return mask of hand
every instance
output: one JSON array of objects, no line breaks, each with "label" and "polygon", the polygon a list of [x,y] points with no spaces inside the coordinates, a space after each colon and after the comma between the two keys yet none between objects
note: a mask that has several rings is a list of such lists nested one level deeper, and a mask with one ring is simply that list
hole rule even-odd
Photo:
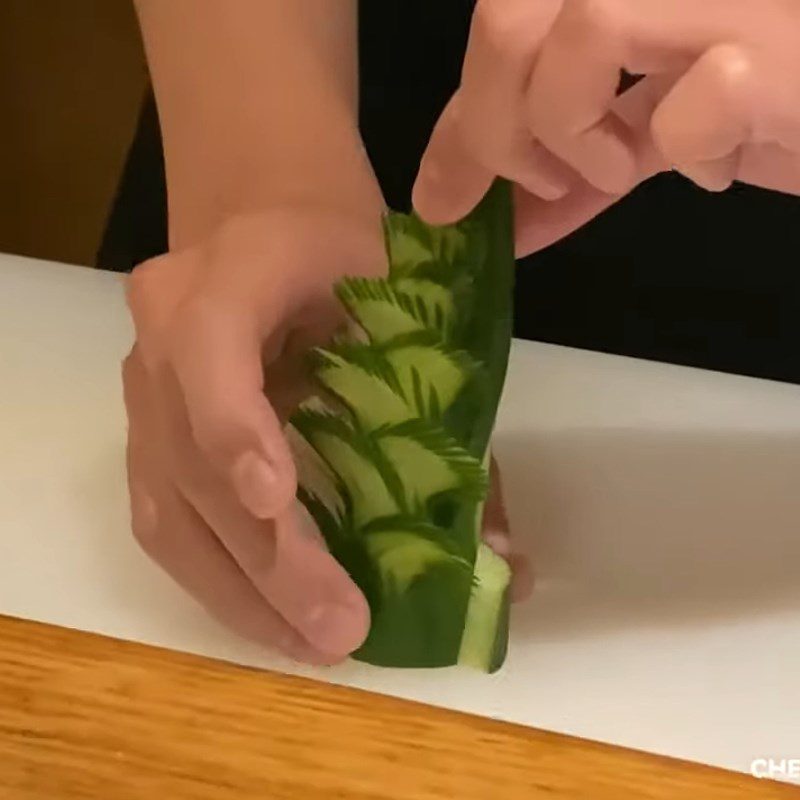
[{"label": "hand", "polygon": [[[736,180],[800,195],[800,8],[791,0],[712,0],[708,2],[641,0],[482,0],[476,9],[462,84],[439,123],[426,154],[415,189],[415,206],[430,222],[448,222],[463,216],[480,198],[495,174],[518,183],[519,254],[539,249],[575,229],[653,174],[673,167],[707,190],[723,190]],[[625,95],[617,97],[620,70],[648,76]]]},{"label": "hand", "polygon": [[513,550],[508,517],[504,499],[500,466],[493,456],[490,461],[490,490],[485,507],[482,521],[483,529],[482,533],[484,542],[499,556],[506,560],[512,570],[511,593],[512,602],[518,603],[527,600],[533,591],[534,577],[527,556]]},{"label": "hand", "polygon": [[130,279],[129,300],[138,339],[124,366],[125,399],[129,418],[128,468],[134,534],[146,552],[218,619],[248,639],[278,648],[296,660],[317,664],[339,662],[362,643],[370,625],[366,601],[347,575],[322,546],[317,532],[295,501],[295,470],[281,427],[307,389],[298,354],[328,339],[342,321],[329,287],[342,274],[378,274],[386,270],[379,218],[354,220],[320,209],[281,209],[231,221],[191,249],[162,256],[137,268]]},{"label": "hand", "polygon": [[[369,611],[361,592],[327,552],[314,525],[294,499],[297,478],[281,426],[310,389],[299,358],[310,346],[326,342],[343,321],[329,288],[343,274],[380,274],[385,272],[383,241],[377,218],[355,222],[336,213],[287,209],[236,220],[196,246],[138,266],[130,280],[129,299],[138,339],[122,370],[129,421],[128,467],[133,532],[143,549],[218,620],[248,639],[277,648],[298,661],[321,665],[340,661],[361,644],[369,629]],[[493,493],[485,515],[489,542],[515,567],[515,593],[524,595],[528,580],[524,561],[510,552],[497,471],[493,468]]]}]

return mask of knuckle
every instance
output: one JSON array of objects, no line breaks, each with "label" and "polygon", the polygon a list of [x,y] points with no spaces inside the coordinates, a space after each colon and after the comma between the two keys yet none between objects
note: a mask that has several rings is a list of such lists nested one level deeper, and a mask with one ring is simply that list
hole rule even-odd
[{"label": "knuckle", "polygon": [[156,376],[169,359],[169,354],[161,345],[158,338],[154,337],[149,337],[138,340],[141,345],[140,356],[140,369],[136,372],[137,378],[144,380],[146,376]]},{"label": "knuckle", "polygon": [[208,337],[203,334],[209,329],[211,312],[203,300],[192,297],[187,299],[174,309],[169,318],[141,325],[137,342],[141,355],[141,359],[148,373],[156,376],[166,364],[175,364],[197,352]]},{"label": "knuckle", "polygon": [[134,516],[131,525],[131,530],[134,540],[145,554],[154,561],[159,562],[163,561],[163,549],[164,541],[157,531],[138,524]]},{"label": "knuckle", "polygon": [[184,299],[175,309],[163,332],[163,338],[170,341],[176,353],[196,353],[197,348],[208,342],[210,331],[219,329],[219,322],[221,315],[220,304],[204,294],[194,294]]},{"label": "knuckle", "polygon": [[141,335],[136,341],[132,349],[122,362],[121,367],[121,372],[123,387],[126,392],[131,392],[137,389],[139,394],[144,391],[143,386],[149,382],[150,378],[156,375],[160,366],[165,361],[166,357],[158,343],[158,338],[147,335]]},{"label": "knuckle", "polygon": [[126,296],[128,304],[134,314],[148,303],[153,292],[153,286],[157,273],[157,266],[161,257],[140,263],[128,277],[126,284]]},{"label": "knuckle", "polygon": [[473,16],[473,30],[480,40],[482,45],[499,56],[506,58],[522,50],[527,50],[531,37],[529,28],[530,4],[507,0],[479,0]]},{"label": "knuckle", "polygon": [[708,62],[716,77],[719,88],[727,97],[735,99],[740,98],[748,92],[751,85],[754,72],[754,65],[750,56],[745,50],[737,46],[724,44],[716,47],[708,53]]},{"label": "knuckle", "polygon": [[476,108],[475,100],[468,90],[460,89],[449,104],[446,110],[446,117],[442,116],[442,121],[448,123],[440,125],[436,156],[441,160],[445,151],[452,152],[454,147],[468,155],[484,161],[490,148],[487,143],[488,138],[486,126],[473,124]]},{"label": "knuckle", "polygon": [[163,302],[163,292],[158,284],[160,280],[156,267],[157,259],[139,265],[129,277],[126,287],[126,301],[132,317],[136,333],[135,350],[138,356],[138,360],[147,372],[153,372],[168,357],[161,343],[169,340],[168,331],[164,329],[171,324],[168,319],[164,325]]},{"label": "knuckle", "polygon": [[132,349],[121,363],[121,374],[124,387],[125,386],[129,386],[135,378],[137,367],[135,361],[136,358],[135,351]]},{"label": "knuckle", "polygon": [[139,356],[138,348],[134,347],[121,363],[121,378],[124,404],[130,418],[136,415],[141,409],[143,396],[146,389],[146,374],[145,367]]},{"label": "knuckle", "polygon": [[567,0],[564,6],[561,18],[562,32],[580,39],[585,43],[587,37],[593,37],[602,36],[608,38],[618,38],[624,36],[626,30],[625,19],[618,0]]},{"label": "knuckle", "polygon": [[135,408],[134,383],[135,379],[133,373],[133,369],[130,362],[130,355],[122,362],[121,372],[123,395],[123,399],[125,407],[129,416],[134,412]]},{"label": "knuckle", "polygon": [[193,421],[192,432],[194,440],[200,452],[210,460],[228,460],[239,448],[239,443],[243,438],[224,416],[213,409],[205,409],[202,418],[198,419],[196,414]]},{"label": "knuckle", "polygon": [[158,523],[158,513],[153,499],[134,487],[131,491],[130,501],[131,507],[131,531],[134,539],[143,551],[151,558],[156,561],[162,561],[167,543],[165,539],[161,534]]}]

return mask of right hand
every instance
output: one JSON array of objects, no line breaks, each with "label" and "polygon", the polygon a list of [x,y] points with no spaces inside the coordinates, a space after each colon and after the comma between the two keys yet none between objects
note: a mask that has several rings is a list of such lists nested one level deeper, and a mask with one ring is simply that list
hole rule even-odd
[{"label": "right hand", "polygon": [[[415,206],[429,222],[451,222],[467,213],[482,198],[496,174],[517,183],[517,228],[519,254],[528,254],[572,232],[651,176],[672,168],[706,191],[725,191],[736,181],[800,196],[800,58],[800,14],[797,3],[786,0],[696,2],[689,0],[477,0],[460,87],[437,124],[415,188]],[[640,82],[623,94],[619,94],[621,71],[641,76]]]},{"label": "right hand", "polygon": [[[476,206],[497,175],[515,183],[517,254],[519,258],[547,247],[590,221],[624,195],[602,192],[546,149],[530,132],[528,86],[540,50],[564,6],[566,0],[479,0],[474,13],[461,82],[437,123],[424,156],[414,189],[414,205],[419,214],[430,224],[448,224],[458,221]],[[638,172],[626,191],[669,167],[651,139],[650,122],[654,110],[671,85],[672,76],[650,76],[616,99],[610,114],[629,131],[637,154]]]},{"label": "right hand", "polygon": [[322,544],[318,533],[295,500],[296,475],[281,427],[308,389],[300,355],[312,346],[326,342],[343,321],[331,291],[332,284],[344,274],[378,275],[386,272],[380,216],[354,219],[326,209],[281,208],[229,221],[192,247],[157,258],[136,268],[130,279],[128,297],[136,331],[136,343],[122,370],[129,423],[128,464],[133,532],[144,550],[219,621],[249,639],[277,648],[298,661],[316,664],[340,662],[362,643],[369,629],[369,610],[363,595]]}]

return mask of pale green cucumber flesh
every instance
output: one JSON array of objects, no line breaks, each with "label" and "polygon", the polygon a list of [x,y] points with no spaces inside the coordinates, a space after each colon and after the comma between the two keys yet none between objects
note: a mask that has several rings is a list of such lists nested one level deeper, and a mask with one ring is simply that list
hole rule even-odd
[{"label": "pale green cucumber flesh", "polygon": [[408,298],[416,312],[416,316],[422,320],[428,328],[432,328],[441,332],[445,340],[449,339],[456,313],[453,295],[447,288],[430,280],[411,278],[397,279],[394,284],[400,295]]},{"label": "pale green cucumber flesh", "polygon": [[442,433],[433,428],[425,429],[425,423],[409,424],[393,428],[377,438],[377,445],[400,479],[403,489],[404,506],[421,514],[426,518],[427,504],[437,495],[452,491],[457,492],[465,497],[479,497],[485,488],[485,476],[477,462],[455,445]]},{"label": "pale green cucumber flesh", "polygon": [[408,277],[393,279],[377,279],[355,278],[347,279],[338,286],[337,293],[340,299],[368,335],[371,342],[382,343],[396,337],[424,330],[436,330],[447,340],[456,312],[453,294],[449,288],[431,280]]},{"label": "pale green cucumber flesh", "polygon": [[414,298],[397,291],[397,287],[385,279],[350,279],[344,281],[338,288],[337,294],[344,304],[374,343],[381,343],[396,337],[426,329],[424,317],[420,314]]},{"label": "pale green cucumber flesh", "polygon": [[341,520],[345,514],[345,507],[340,479],[330,466],[315,448],[290,424],[286,429],[286,438],[291,450],[296,467],[298,483],[312,499],[321,503],[334,520]]},{"label": "pale green cucumber flesh", "polygon": [[404,594],[415,579],[436,565],[456,560],[456,557],[430,538],[421,536],[413,531],[393,530],[371,532],[365,537],[367,551],[377,566],[387,594]]},{"label": "pale green cucumber flesh", "polygon": [[317,376],[324,386],[345,403],[359,422],[368,432],[386,425],[397,424],[413,418],[417,415],[411,404],[400,394],[381,380],[358,365],[354,364],[335,354],[331,354],[327,359],[327,363],[318,370]]},{"label": "pale green cucumber flesh", "polygon": [[508,563],[484,544],[480,544],[474,567],[474,582],[468,607],[458,663],[488,672],[495,672],[502,664],[506,656],[509,589],[511,573]]},{"label": "pale green cucumber flesh", "polygon": [[340,478],[349,495],[352,504],[353,522],[356,527],[364,526],[377,519],[394,516],[400,512],[400,508],[391,493],[378,467],[349,443],[335,435],[324,432],[316,432],[311,441],[320,454]]},{"label": "pale green cucumber flesh", "polygon": [[418,345],[410,345],[387,350],[386,358],[397,376],[400,387],[404,395],[413,405],[420,417],[427,418],[438,416],[442,409],[449,407],[464,385],[467,378],[464,369],[457,359],[443,349]]}]

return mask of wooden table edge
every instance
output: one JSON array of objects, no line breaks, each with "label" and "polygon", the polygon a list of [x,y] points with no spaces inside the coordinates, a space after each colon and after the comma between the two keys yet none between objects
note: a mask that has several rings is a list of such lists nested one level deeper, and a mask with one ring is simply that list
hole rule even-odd
[{"label": "wooden table edge", "polygon": [[[0,798],[12,800],[78,800],[144,798],[155,788],[168,800],[210,799],[351,797],[366,800],[401,797],[405,800],[484,797],[493,785],[503,797],[614,800],[691,797],[700,800],[800,798],[800,786],[765,780],[692,762],[504,722],[311,679],[247,667],[220,660],[81,631],[0,615]],[[187,744],[202,719],[218,734],[197,739],[197,754]],[[168,732],[155,752],[141,732]],[[349,753],[354,755],[346,769],[337,763]],[[115,774],[120,781],[113,794],[107,792]],[[275,764],[286,764],[286,775],[276,775]],[[310,751],[319,765],[307,763]],[[176,776],[175,764],[185,765]]]}]

